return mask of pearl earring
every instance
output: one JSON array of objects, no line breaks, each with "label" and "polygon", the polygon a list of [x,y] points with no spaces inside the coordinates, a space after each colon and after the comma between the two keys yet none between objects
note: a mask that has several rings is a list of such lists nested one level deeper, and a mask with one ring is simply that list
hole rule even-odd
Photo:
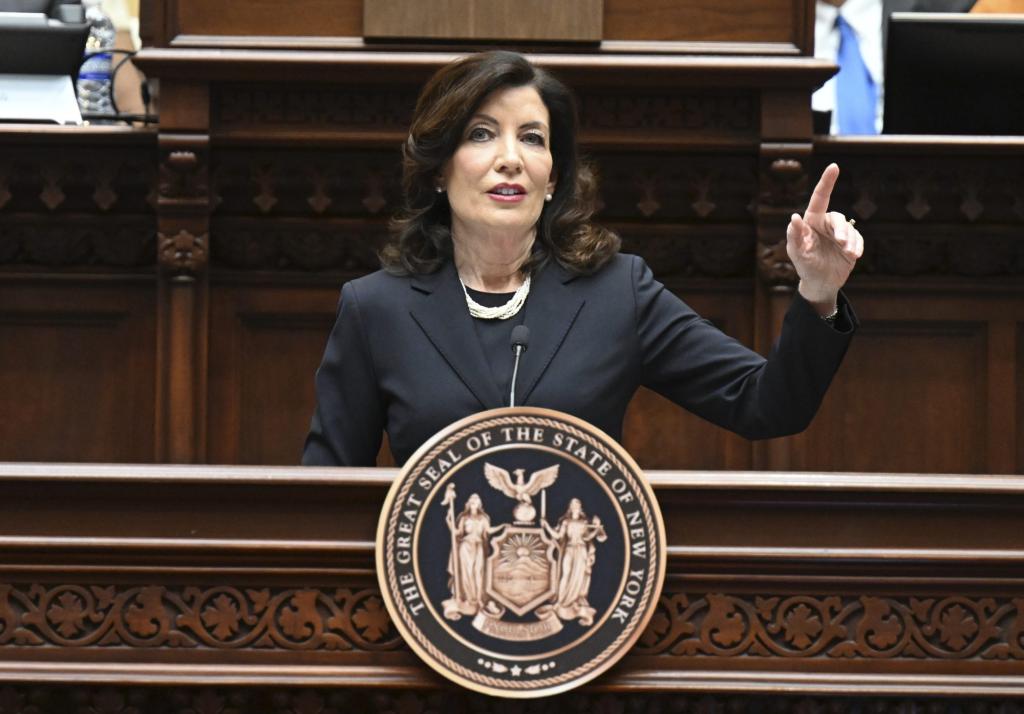
[{"label": "pearl earring", "polygon": [[545,195],[545,201],[548,202],[552,201],[553,198],[553,194],[549,193]]},{"label": "pearl earring", "polygon": [[435,189],[436,193],[440,194],[444,192],[444,188],[440,186],[436,186]]}]

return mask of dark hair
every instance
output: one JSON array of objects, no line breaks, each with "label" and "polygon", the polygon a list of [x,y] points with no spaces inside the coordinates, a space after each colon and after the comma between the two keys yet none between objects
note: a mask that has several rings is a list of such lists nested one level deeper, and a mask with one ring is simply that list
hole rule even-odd
[{"label": "dark hair", "polygon": [[397,274],[421,274],[433,272],[454,253],[450,232],[451,218],[447,195],[435,192],[437,175],[459,146],[468,121],[493,91],[529,85],[536,89],[550,114],[550,142],[556,186],[552,200],[546,203],[539,218],[533,255],[522,268],[527,273],[552,258],[572,273],[584,274],[596,271],[618,251],[621,242],[616,234],[591,222],[596,205],[597,181],[593,170],[580,159],[576,140],[578,123],[575,99],[565,85],[515,52],[499,51],[471,55],[441,68],[427,83],[417,101],[409,135],[403,147],[403,174],[404,206],[391,223],[392,241],[380,252],[384,269]]}]

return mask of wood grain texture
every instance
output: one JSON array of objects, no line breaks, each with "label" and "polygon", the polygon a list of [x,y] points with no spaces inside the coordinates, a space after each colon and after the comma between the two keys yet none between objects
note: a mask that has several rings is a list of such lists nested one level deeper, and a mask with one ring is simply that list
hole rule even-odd
[{"label": "wood grain texture", "polygon": [[440,38],[475,38],[556,41],[604,41],[599,47],[608,51],[697,54],[716,53],[812,54],[813,3],[802,0],[747,0],[738,4],[721,5],[705,0],[695,3],[678,3],[662,0],[645,3],[642,9],[627,0],[569,0],[508,5],[470,0],[441,0],[414,4],[407,10],[396,0],[384,2],[302,0],[291,4],[288,13],[269,0],[201,2],[197,0],[150,0],[143,5],[142,24],[147,46],[324,48],[361,49],[378,45],[380,40],[365,42],[364,38],[404,38],[405,43],[420,41],[417,50],[430,46],[422,41]]},{"label": "wood grain texture", "polygon": [[207,459],[215,463],[298,464],[315,401],[312,377],[319,364],[337,309],[338,289],[300,290],[258,284],[252,285],[217,285],[211,312],[210,413],[217,416],[210,420]]},{"label": "wood grain texture", "polygon": [[838,459],[854,470],[875,471],[935,471],[984,472],[987,467],[985,430],[987,385],[983,366],[987,360],[987,337],[984,323],[936,320],[934,308],[923,308],[918,320],[896,321],[886,305],[887,318],[873,309],[870,300],[862,297],[858,302],[864,321],[841,374],[837,377],[813,426],[799,438],[795,468],[813,469]]},{"label": "wood grain texture", "polygon": [[497,3],[478,0],[375,0],[363,3],[363,33],[366,38],[389,38],[474,40],[481,39],[511,41],[539,41],[596,42],[602,39],[602,7],[605,0],[521,0],[515,3]]},{"label": "wood grain texture", "polygon": [[45,280],[7,280],[0,284],[0,396],[0,439],[4,459],[43,461],[149,461],[153,459],[155,352],[154,294],[151,280],[96,281],[87,278],[55,284]]},{"label": "wood grain texture", "polygon": [[169,21],[173,33],[165,39],[169,41],[179,34],[238,36],[253,35],[276,36],[357,36],[362,34],[362,2],[358,0],[307,0],[291,3],[285,8],[273,0],[219,0],[212,2],[201,0],[173,0],[159,4],[165,5],[171,10],[172,16]]},{"label": "wood grain texture", "polygon": [[683,3],[672,0],[653,0],[644,3],[641,9],[629,0],[605,0],[604,37],[610,40],[645,40],[649,41],[690,40],[733,42],[793,42],[795,33],[792,24],[793,5],[803,5],[797,0],[749,0],[737,3],[718,3],[707,0]]}]

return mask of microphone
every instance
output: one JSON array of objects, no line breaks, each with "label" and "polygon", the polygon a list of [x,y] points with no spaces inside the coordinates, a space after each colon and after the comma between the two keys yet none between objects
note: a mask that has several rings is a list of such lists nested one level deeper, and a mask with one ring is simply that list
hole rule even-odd
[{"label": "microphone", "polygon": [[519,362],[522,353],[528,349],[529,337],[529,329],[524,325],[521,324],[514,327],[511,334],[511,347],[515,354],[515,359],[510,391],[510,407],[515,407],[515,388],[518,370]]}]

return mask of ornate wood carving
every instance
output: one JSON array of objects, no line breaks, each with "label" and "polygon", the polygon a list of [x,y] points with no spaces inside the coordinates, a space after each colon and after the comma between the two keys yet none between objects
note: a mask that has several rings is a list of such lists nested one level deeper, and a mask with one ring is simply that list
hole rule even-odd
[{"label": "ornate wood carving", "polygon": [[951,229],[946,227],[933,229],[926,237],[909,235],[904,231],[888,227],[873,229],[870,247],[857,268],[858,274],[908,276],[935,276],[952,275],[969,277],[1000,276],[1018,276],[1024,274],[1024,246],[1019,239],[1017,230],[1001,226],[966,227]]},{"label": "ornate wood carving", "polygon": [[214,247],[214,259],[216,265],[238,269],[267,269],[338,270],[357,273],[370,272],[380,267],[377,252],[387,239],[387,227],[377,222],[322,219],[291,220],[286,222],[225,218],[214,220],[212,229],[217,237]]},{"label": "ornate wood carving", "polygon": [[51,211],[55,210],[64,202],[66,195],[63,191],[60,184],[61,179],[65,172],[61,167],[50,165],[44,165],[40,171],[43,187],[39,195],[40,201]]},{"label": "ornate wood carving", "polygon": [[[383,651],[406,648],[392,625],[376,588],[271,588],[267,587],[63,584],[55,586],[0,583],[0,647],[132,648],[155,649],[198,648],[267,651]],[[845,594],[809,595],[782,594],[674,593],[663,593],[657,611],[636,649],[636,655],[723,659],[754,658],[945,661],[949,660],[1024,661],[1024,596],[980,597],[949,593],[891,596]]]},{"label": "ornate wood carving", "polygon": [[811,146],[801,144],[766,144],[761,147],[760,191],[757,207],[757,232],[758,236],[757,257],[758,274],[769,285],[794,285],[797,277],[786,251],[785,230],[790,214],[804,211],[809,190],[808,162],[810,158]]},{"label": "ornate wood carving", "polygon": [[830,595],[824,596],[788,595],[741,596],[718,593],[663,595],[658,610],[643,637],[637,653],[721,657],[753,657],[945,660],[949,659],[1024,660],[1024,597],[979,598],[953,594],[891,597]]},{"label": "ornate wood carving", "polygon": [[[220,86],[216,91],[213,111],[214,131],[229,134],[258,129],[264,131],[295,129],[322,134],[340,134],[358,129],[391,134],[399,141],[406,132],[419,87],[381,87],[306,85],[276,86],[236,84]],[[670,135],[681,131],[718,136],[754,137],[758,126],[758,98],[755,92],[691,90],[687,92],[615,92],[583,89],[578,94],[584,140],[610,132],[640,131],[664,133],[665,138],[678,142],[680,137]]]},{"label": "ornate wood carving", "polygon": [[906,224],[903,232],[912,233],[911,224],[938,225],[953,223],[972,225],[999,225],[1019,223],[1024,219],[1020,185],[1023,178],[1019,156],[1012,152],[981,156],[963,152],[955,145],[947,149],[938,143],[928,155],[906,154],[917,147],[909,146],[897,152],[893,146],[863,144],[852,141],[821,140],[817,143],[814,164],[815,177],[829,162],[836,161],[843,171],[834,193],[836,209],[864,221]]},{"label": "ornate wood carving", "polygon": [[596,151],[594,157],[599,176],[603,205],[599,220],[637,220],[642,224],[654,221],[675,223],[681,228],[687,225],[712,225],[733,224],[737,233],[751,234],[743,228],[750,225],[752,205],[757,194],[756,165],[750,158],[734,155],[723,155],[712,158],[694,156],[683,159],[674,154],[625,154]]},{"label": "ornate wood carving", "polygon": [[[205,152],[197,148],[191,149],[172,149],[164,150],[160,166],[159,194],[161,205],[180,206],[192,204],[204,205],[208,197],[208,168]],[[205,144],[201,136],[192,140],[201,145]],[[183,140],[179,138],[173,143],[178,144]]]},{"label": "ornate wood carving", "polygon": [[751,276],[753,272],[753,242],[749,237],[718,227],[680,229],[669,226],[644,226],[608,224],[623,237],[623,251],[641,255],[651,266],[655,266],[660,279],[687,277],[734,278]]},{"label": "ornate wood carving", "polygon": [[92,647],[253,649],[258,650],[354,650],[376,651],[395,649],[401,645],[377,590],[336,588],[321,589],[204,587],[61,585],[57,586],[0,584],[0,646],[88,648]]},{"label": "ornate wood carving", "polygon": [[90,265],[101,266],[130,267],[153,265],[155,249],[155,220],[151,216],[118,216],[107,217],[79,216],[72,222],[56,217],[27,217],[16,222],[0,221],[0,263],[21,263],[51,266]]},{"label": "ornate wood carving", "polygon": [[[220,151],[213,172],[217,216],[263,216],[386,217],[399,203],[400,195],[397,151],[340,151],[312,152],[297,150],[240,152],[229,150]],[[748,223],[756,191],[755,164],[742,156],[691,157],[683,161],[672,155],[625,154],[596,152],[595,159],[601,179],[604,220],[627,219],[674,221]]]},{"label": "ornate wood carving", "polygon": [[[234,269],[337,270],[353,273],[376,269],[375,253],[386,236],[383,221],[398,202],[397,151],[222,150],[210,167],[203,137],[178,140],[165,147],[159,173],[134,150],[85,147],[60,152],[11,150],[0,169],[0,262],[56,266],[84,265],[130,267],[152,264],[159,253],[164,270],[200,271],[211,249],[216,265]],[[832,157],[821,157],[809,170],[803,149],[770,145],[764,149],[760,190],[753,161],[740,155],[690,156],[595,151],[603,193],[601,220],[618,227],[629,248],[650,257],[663,275],[746,276],[754,265],[771,284],[786,284],[792,277],[783,241],[787,214],[802,207],[812,175]],[[857,156],[838,156],[844,172],[835,194],[835,208],[859,219],[871,244],[857,272],[874,275],[1014,276],[1024,273],[1024,251],[1014,226],[1024,220],[1024,200],[1009,164],[955,157],[919,170],[884,156],[867,161]],[[159,252],[151,202],[158,195],[166,224]],[[203,231],[201,214],[213,189],[214,228]],[[745,226],[756,206],[759,241],[752,242]],[[936,225],[923,232],[906,229],[909,222]],[[736,262],[756,254],[758,258],[745,268]],[[707,240],[690,254],[696,234]],[[666,242],[671,233],[680,239],[674,248]],[[75,221],[63,220],[72,211]]]},{"label": "ornate wood carving", "polygon": [[160,267],[169,276],[185,273],[195,274],[204,271],[208,262],[210,191],[208,149],[208,137],[201,135],[160,135],[160,156],[158,189],[158,254]]},{"label": "ornate wood carving", "polygon": [[[157,418],[156,460],[187,463],[203,460],[206,416],[208,284],[207,270],[209,259],[211,196],[209,174],[209,137],[201,133],[161,133],[159,137],[159,181],[157,193],[158,262],[159,268]],[[185,126],[202,126],[206,121],[203,90],[187,94],[202,107],[195,110],[194,122]]]},{"label": "ornate wood carving", "polygon": [[747,91],[730,92],[698,91],[665,93],[586,91],[579,92],[581,126],[586,140],[587,133],[609,130],[625,131],[670,132],[684,131],[700,134],[755,135],[758,125],[758,98],[755,93]]},{"label": "ornate wood carving", "polygon": [[113,187],[113,183],[116,176],[116,167],[104,164],[94,168],[93,175],[95,182],[95,189],[92,196],[97,206],[100,210],[105,212],[110,210],[116,203],[118,199],[117,193]]},{"label": "ornate wood carving", "polygon": [[248,128],[270,129],[292,127],[310,131],[336,131],[359,128],[405,133],[419,87],[353,86],[326,86],[322,84],[294,84],[290,86],[268,86],[264,84],[229,84],[217,87],[213,99],[212,115],[214,131],[230,132]]},{"label": "ornate wood carving", "polygon": [[208,235],[204,234],[197,236],[183,229],[173,236],[159,234],[159,258],[161,267],[173,273],[196,273],[204,270],[208,262]]},{"label": "ornate wood carving", "polygon": [[[56,148],[49,146],[3,146],[4,160],[0,165],[0,211],[9,214],[65,216],[70,213],[79,214],[152,215],[152,207],[145,198],[154,184],[155,165],[152,156],[146,157],[147,145],[135,146],[113,141],[109,146],[68,146]],[[132,137],[135,144],[139,137]]]}]

